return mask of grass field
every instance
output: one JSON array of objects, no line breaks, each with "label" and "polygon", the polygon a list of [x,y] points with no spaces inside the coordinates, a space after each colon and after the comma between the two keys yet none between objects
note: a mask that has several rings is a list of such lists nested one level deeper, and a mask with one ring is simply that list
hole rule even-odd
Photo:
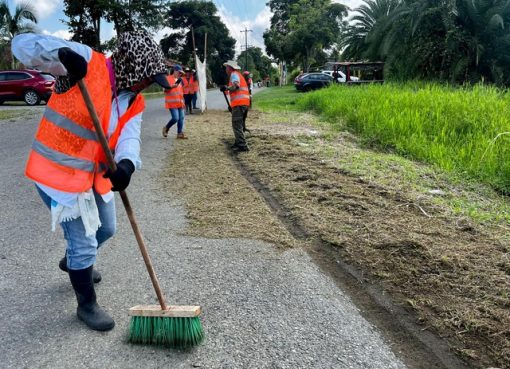
[{"label": "grass field", "polygon": [[470,177],[490,185],[499,191],[506,193],[510,192],[510,136],[510,96],[505,91],[485,86],[477,86],[473,88],[456,88],[425,83],[391,84],[352,87],[338,86],[305,94],[296,93],[292,86],[269,89],[258,94],[256,98],[256,107],[264,111],[277,110],[291,110],[312,111],[318,114],[331,125],[334,130],[348,130],[355,133],[371,146],[394,151],[404,156],[432,164],[446,171]]}]

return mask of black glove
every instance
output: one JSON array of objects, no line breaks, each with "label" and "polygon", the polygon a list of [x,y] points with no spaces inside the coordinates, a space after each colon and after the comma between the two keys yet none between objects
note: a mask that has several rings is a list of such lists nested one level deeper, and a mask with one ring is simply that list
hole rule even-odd
[{"label": "black glove", "polygon": [[180,85],[178,84],[182,83],[182,78],[179,77],[175,82],[176,85]]},{"label": "black glove", "polygon": [[223,85],[220,87],[220,91],[223,92],[227,91],[228,87],[227,89],[227,86]]},{"label": "black glove", "polygon": [[131,161],[127,159],[123,159],[117,163],[117,170],[114,172],[108,169],[103,176],[105,178],[109,178],[113,185],[112,191],[121,191],[125,190],[128,186],[130,181],[131,176],[135,169],[134,165]]},{"label": "black glove", "polygon": [[71,85],[73,85],[79,80],[83,79],[87,73],[87,61],[80,55],[67,47],[58,49],[58,55],[59,59],[66,69],[68,73],[68,75]]}]

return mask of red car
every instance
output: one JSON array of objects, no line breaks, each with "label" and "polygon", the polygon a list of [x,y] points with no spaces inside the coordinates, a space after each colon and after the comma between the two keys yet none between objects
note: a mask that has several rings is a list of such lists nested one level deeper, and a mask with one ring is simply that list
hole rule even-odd
[{"label": "red car", "polygon": [[55,81],[54,76],[34,70],[12,70],[8,71],[0,71],[0,105],[5,101],[25,101],[26,104],[31,106],[39,104],[41,100],[48,101],[52,93]]}]

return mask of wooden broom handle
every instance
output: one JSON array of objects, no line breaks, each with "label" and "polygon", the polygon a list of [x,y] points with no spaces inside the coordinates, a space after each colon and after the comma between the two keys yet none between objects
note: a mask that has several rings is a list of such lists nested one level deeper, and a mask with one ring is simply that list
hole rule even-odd
[{"label": "wooden broom handle", "polygon": [[230,103],[227,97],[227,95],[225,91],[223,91],[223,94],[227,104],[228,108],[232,108],[231,107]]},{"label": "wooden broom handle", "polygon": [[[156,275],[149,255],[139,228],[129,200],[126,191],[122,190],[119,193],[134,233],[148,272],[150,276],[153,286],[158,298],[162,310],[167,310],[167,306],[163,295]],[[93,121],[96,133],[106,157],[108,166],[113,173],[117,167],[102,127],[97,116],[96,111],[89,94],[86,86],[83,80],[79,80],[78,84],[89,113]]]}]

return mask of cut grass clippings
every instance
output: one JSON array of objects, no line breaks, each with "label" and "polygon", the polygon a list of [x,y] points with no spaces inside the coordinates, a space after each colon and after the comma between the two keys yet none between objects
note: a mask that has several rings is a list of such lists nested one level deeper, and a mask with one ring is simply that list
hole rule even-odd
[{"label": "cut grass clippings", "polygon": [[173,190],[177,192],[184,201],[191,227],[186,230],[186,234],[217,238],[236,238],[257,239],[284,246],[293,246],[295,242],[289,233],[272,214],[271,210],[243,176],[238,172],[230,155],[229,145],[225,140],[233,138],[229,113],[210,112],[206,115],[187,117],[186,131],[190,138],[186,140],[177,140],[167,171],[169,181]]},{"label": "cut grass clippings", "polygon": [[[488,187],[391,154],[362,149],[357,138],[348,133],[339,132],[312,115],[283,111],[267,114],[250,111],[248,125],[252,132],[249,139],[252,151],[237,155],[243,167],[269,190],[288,212],[287,216],[297,222],[314,238],[335,247],[346,262],[357,266],[366,277],[379,282],[396,301],[412,310],[425,329],[432,330],[448,340],[452,348],[475,367],[497,366],[503,368],[510,367],[510,259],[506,220],[510,207],[508,199],[500,196]],[[239,173],[225,144],[232,136],[229,114],[210,112],[202,116],[195,116],[186,122],[190,140],[176,142],[168,169],[168,180],[184,199],[190,223],[187,233],[207,237],[237,237],[259,239],[279,245],[299,244],[287,232],[261,197]]]}]

